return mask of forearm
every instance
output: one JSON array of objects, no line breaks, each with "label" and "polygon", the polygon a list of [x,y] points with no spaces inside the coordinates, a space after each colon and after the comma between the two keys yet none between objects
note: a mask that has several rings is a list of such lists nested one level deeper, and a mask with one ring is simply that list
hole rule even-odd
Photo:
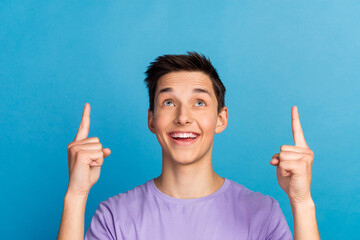
[{"label": "forearm", "polygon": [[292,211],[293,215],[294,235],[294,240],[320,240],[320,239],[316,218],[315,209],[315,205],[312,199],[305,203],[299,204],[291,204]]},{"label": "forearm", "polygon": [[62,217],[58,235],[57,240],[84,240],[84,223],[85,211],[87,196],[77,196],[66,193],[64,200],[64,204]]}]

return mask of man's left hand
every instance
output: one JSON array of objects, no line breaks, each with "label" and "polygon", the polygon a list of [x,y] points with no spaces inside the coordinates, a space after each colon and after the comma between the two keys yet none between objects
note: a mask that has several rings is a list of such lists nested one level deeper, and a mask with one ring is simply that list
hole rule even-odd
[{"label": "man's left hand", "polygon": [[305,140],[300,122],[299,115],[296,105],[291,108],[292,120],[292,132],[295,146],[289,145],[281,145],[279,153],[273,155],[272,159],[270,162],[271,165],[277,166],[277,177],[280,187],[285,191],[289,198],[291,204],[295,206],[312,201],[310,190],[312,171],[312,165],[314,157],[314,153],[308,146]]}]

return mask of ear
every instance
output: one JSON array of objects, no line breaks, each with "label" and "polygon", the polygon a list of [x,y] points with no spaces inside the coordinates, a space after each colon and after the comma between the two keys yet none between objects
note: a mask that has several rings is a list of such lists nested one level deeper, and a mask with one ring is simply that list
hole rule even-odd
[{"label": "ear", "polygon": [[217,124],[215,129],[215,133],[221,133],[227,127],[228,119],[228,110],[226,106],[224,106],[221,110],[218,116],[217,120]]},{"label": "ear", "polygon": [[154,119],[153,113],[149,108],[148,111],[148,127],[151,132],[155,134]]}]

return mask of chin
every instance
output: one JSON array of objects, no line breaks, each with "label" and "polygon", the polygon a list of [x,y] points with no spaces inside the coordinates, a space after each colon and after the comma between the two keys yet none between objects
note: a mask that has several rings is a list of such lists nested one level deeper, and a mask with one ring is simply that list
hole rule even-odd
[{"label": "chin", "polygon": [[172,161],[176,162],[176,164],[183,165],[188,165],[192,164],[196,162],[196,160],[194,159],[188,160],[190,159],[184,160],[182,160],[176,159]]},{"label": "chin", "polygon": [[190,154],[187,155],[187,154],[180,156],[178,156],[182,154],[180,153],[181,154],[172,155],[170,159],[174,162],[178,164],[181,164],[186,165],[191,164],[197,161],[198,159],[194,157],[194,155],[190,153]]}]

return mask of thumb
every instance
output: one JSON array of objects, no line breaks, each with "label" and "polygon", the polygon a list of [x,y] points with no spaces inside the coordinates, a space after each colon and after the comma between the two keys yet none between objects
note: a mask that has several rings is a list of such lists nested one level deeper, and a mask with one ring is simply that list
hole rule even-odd
[{"label": "thumb", "polygon": [[104,154],[104,158],[108,157],[111,153],[111,150],[109,148],[106,148],[102,149]]}]

